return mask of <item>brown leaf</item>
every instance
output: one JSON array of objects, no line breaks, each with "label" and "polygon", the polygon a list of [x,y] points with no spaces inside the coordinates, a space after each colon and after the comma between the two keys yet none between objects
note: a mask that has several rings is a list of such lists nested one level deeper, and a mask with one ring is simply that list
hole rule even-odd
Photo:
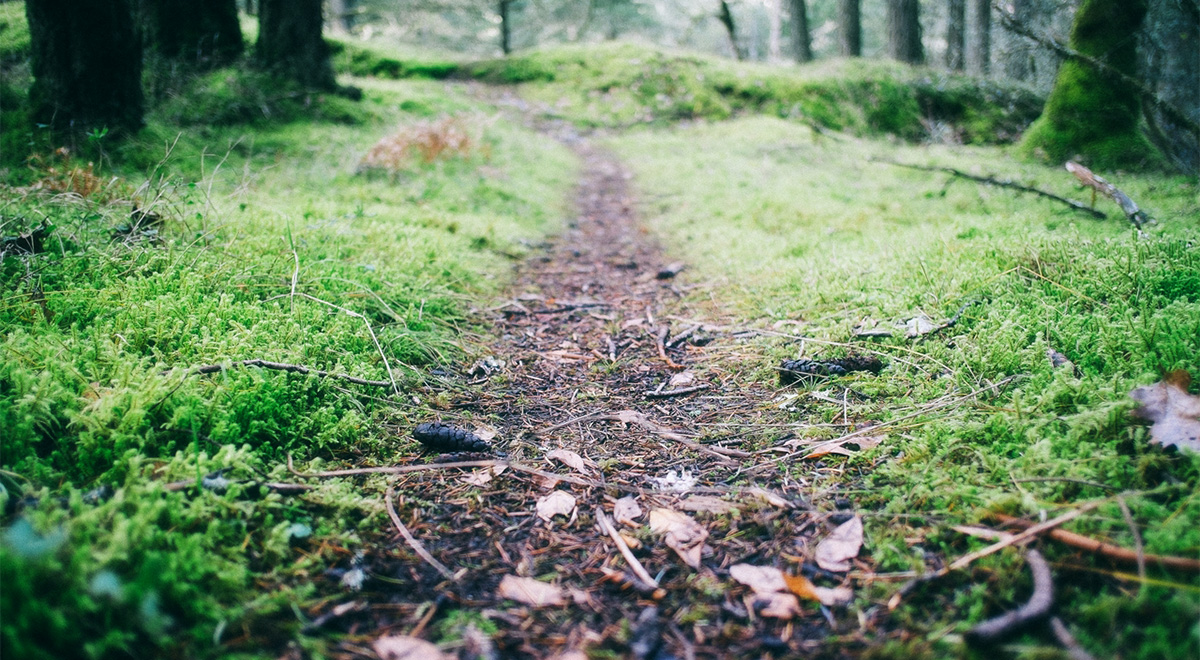
[{"label": "brown leaf", "polygon": [[908,320],[904,323],[906,337],[910,338],[914,338],[933,333],[944,328],[946,324],[938,324],[932,321],[929,317],[922,313]]},{"label": "brown leaf", "polygon": [[850,567],[849,560],[857,557],[863,541],[863,525],[860,517],[856,516],[840,525],[818,544],[815,552],[818,565],[826,570],[838,572],[848,571]]},{"label": "brown leaf", "polygon": [[547,522],[551,521],[555,515],[563,515],[570,516],[576,505],[576,498],[571,494],[562,490],[555,490],[539,499],[536,506],[537,515]]},{"label": "brown leaf", "polygon": [[754,607],[760,616],[783,619],[790,619],[801,613],[799,601],[795,595],[788,593],[757,594],[754,600]]},{"label": "brown leaf", "polygon": [[534,607],[560,606],[566,603],[563,591],[560,587],[531,578],[506,575],[498,586],[497,593],[500,598],[516,601]]},{"label": "brown leaf", "polygon": [[613,513],[614,519],[619,523],[637,527],[636,519],[643,515],[642,509],[633,496],[626,496],[617,500],[614,506]]},{"label": "brown leaf", "polygon": [[668,383],[668,386],[673,388],[684,387],[693,384],[696,380],[695,374],[689,370],[672,375]]},{"label": "brown leaf", "polygon": [[764,567],[747,564],[737,564],[730,567],[730,576],[736,581],[750,588],[757,594],[768,594],[785,591],[789,588],[784,575],[780,569],[773,567]]},{"label": "brown leaf", "polygon": [[789,509],[795,508],[792,503],[779,495],[760,487],[753,487],[748,492],[769,504],[778,508]]},{"label": "brown leaf", "polygon": [[462,482],[479,487],[485,486],[492,481],[494,477],[503,473],[507,468],[507,466],[500,465],[478,469],[467,475],[459,478]]},{"label": "brown leaf", "polygon": [[1150,429],[1151,442],[1160,444],[1165,447],[1172,446],[1200,453],[1200,397],[1188,394],[1187,389],[1192,377],[1186,371],[1178,370],[1169,374],[1161,381],[1152,385],[1137,388],[1130,392],[1130,396],[1141,404],[1132,414],[1154,423]]},{"label": "brown leaf", "polygon": [[793,576],[784,574],[784,579],[790,592],[803,599],[816,601],[830,607],[847,605],[853,598],[853,591],[846,587],[829,588],[817,586],[803,576]]},{"label": "brown leaf", "polygon": [[403,636],[389,636],[379,638],[372,643],[372,648],[381,660],[441,660],[446,657],[434,644],[418,638]]},{"label": "brown leaf", "polygon": [[591,471],[587,465],[585,459],[576,452],[561,448],[550,451],[546,454],[546,458],[557,460],[567,466],[585,475],[590,475]]},{"label": "brown leaf", "polygon": [[708,536],[708,531],[688,516],[669,509],[657,508],[650,511],[650,527],[653,532],[665,535],[664,542],[671,548],[691,567],[699,569],[705,540]]}]

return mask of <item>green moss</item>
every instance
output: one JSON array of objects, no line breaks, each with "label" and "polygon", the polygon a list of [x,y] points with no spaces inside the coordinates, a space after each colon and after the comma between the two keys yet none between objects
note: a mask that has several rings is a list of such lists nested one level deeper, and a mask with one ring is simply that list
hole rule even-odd
[{"label": "green moss", "polygon": [[26,59],[30,52],[30,34],[25,13],[24,3],[9,2],[0,4],[0,66],[6,65]]},{"label": "green moss", "polygon": [[460,67],[459,63],[451,61],[422,59],[402,59],[384,54],[374,49],[353,44],[331,41],[331,50],[333,54],[333,64],[336,71],[356,76],[392,79],[414,78],[441,79],[447,78],[457,73]]},{"label": "green moss", "polygon": [[[1137,91],[1080,61],[1068,60],[1061,66],[1054,86],[1043,113],[1022,139],[1020,149],[1026,155],[1057,163],[1078,157],[1099,169],[1154,166],[1161,165],[1161,157],[1140,131],[1140,98]],[[1077,11],[1069,46],[1084,54],[1101,59],[1117,70],[1133,76],[1137,74],[1136,40],[1129,36],[1142,21],[1146,12],[1145,1],[1087,0]]]}]

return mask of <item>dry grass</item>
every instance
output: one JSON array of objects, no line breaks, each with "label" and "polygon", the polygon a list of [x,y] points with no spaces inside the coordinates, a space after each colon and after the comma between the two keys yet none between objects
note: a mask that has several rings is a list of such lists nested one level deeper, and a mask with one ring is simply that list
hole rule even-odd
[{"label": "dry grass", "polygon": [[377,142],[368,152],[360,164],[360,170],[383,170],[391,173],[408,169],[416,162],[428,164],[441,160],[457,158],[467,159],[477,154],[486,157],[490,150],[483,142],[478,124],[469,124],[459,117],[447,117],[434,121],[420,122],[407,126]]},{"label": "dry grass", "polygon": [[40,175],[30,188],[34,190],[43,190],[59,193],[76,194],[85,199],[97,196],[101,202],[110,199],[117,178],[103,178],[95,173],[93,163],[89,162],[85,165],[81,165],[71,159],[70,149],[61,146],[50,156],[35,155],[29,159],[29,164]]}]

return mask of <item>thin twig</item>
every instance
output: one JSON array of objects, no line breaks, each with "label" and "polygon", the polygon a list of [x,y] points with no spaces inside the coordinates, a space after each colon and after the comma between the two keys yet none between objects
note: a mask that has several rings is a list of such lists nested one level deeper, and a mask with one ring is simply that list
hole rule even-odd
[{"label": "thin twig", "polygon": [[688,339],[695,331],[701,328],[701,324],[694,324],[672,337],[671,339],[666,345],[667,348],[674,348],[678,346]]},{"label": "thin twig", "polygon": [[321,377],[334,378],[361,385],[379,387],[390,387],[394,384],[389,381],[378,381],[364,379],[344,374],[334,373],[301,365],[268,361],[260,359],[250,359],[233,362],[227,365],[223,364],[204,365],[195,367],[189,371],[187,375],[198,375],[216,373],[228,369],[247,366],[304,374],[309,374]]},{"label": "thin twig", "polygon": [[662,391],[655,391],[646,393],[646,398],[652,399],[667,398],[684,395],[709,389],[709,384],[700,384],[694,386]]},{"label": "thin twig", "polygon": [[453,582],[457,582],[455,575],[443,564],[430,554],[419,540],[415,538],[401,520],[396,511],[392,501],[394,496],[394,484],[389,484],[385,494],[385,502],[388,514],[394,525],[412,549],[424,560],[439,572],[443,577]]},{"label": "thin twig", "polygon": [[1138,572],[1139,578],[1144,582],[1146,578],[1146,563],[1143,543],[1141,535],[1133,518],[1130,510],[1123,496],[1117,496],[1117,501],[1123,515],[1124,519],[1134,538]]},{"label": "thin twig", "polygon": [[1082,647],[1058,617],[1052,617],[1050,620],[1050,627],[1059,643],[1067,650],[1070,660],[1095,660],[1095,658]]},{"label": "thin twig", "polygon": [[667,353],[664,342],[669,331],[669,327],[664,325],[659,331],[654,334],[656,342],[656,346],[659,356],[667,365],[671,370],[679,370],[685,368],[671,359]]},{"label": "thin twig", "polygon": [[1042,533],[1060,526],[1082,515],[1087,512],[1096,509],[1108,499],[1100,499],[1087,502],[1070,511],[1045,522],[1033,526],[1008,538],[966,555],[955,561],[943,569],[938,573],[947,574],[951,571],[963,568],[983,557],[987,556],[1013,545],[1019,544]]},{"label": "thin twig", "polygon": [[1037,549],[1030,549],[1025,557],[1033,576],[1033,591],[1028,602],[1015,610],[983,622],[970,629],[965,636],[969,642],[986,644],[993,643],[1015,631],[1019,628],[1043,617],[1048,613],[1053,603],[1053,582],[1049,566]]},{"label": "thin twig", "polygon": [[[1055,529],[1046,534],[1051,538],[1072,547],[1093,552],[1114,561],[1136,566],[1138,559],[1137,552],[1066,530]],[[1149,554],[1143,554],[1143,561],[1156,564],[1168,568],[1192,572],[1200,572],[1200,560],[1191,558]],[[996,519],[1004,523],[1029,529],[1033,524],[1024,520],[1001,514],[990,514]]]},{"label": "thin twig", "polygon": [[628,545],[607,519],[602,507],[597,506],[595,514],[597,522],[603,532],[609,535],[628,564],[638,578],[655,588],[659,587],[658,582],[649,574],[641,563],[633,554]]},{"label": "thin twig", "polygon": [[926,166],[881,159],[875,159],[875,161],[895,166],[923,171],[948,173],[954,176],[989,185],[1031,193],[1065,204],[1077,211],[1088,214],[1097,219],[1105,219],[1107,215],[1090,207],[1084,203],[1066,198],[1044,190],[1020,184],[1008,179],[999,179],[992,176],[979,176],[970,174],[954,168],[937,166]]}]

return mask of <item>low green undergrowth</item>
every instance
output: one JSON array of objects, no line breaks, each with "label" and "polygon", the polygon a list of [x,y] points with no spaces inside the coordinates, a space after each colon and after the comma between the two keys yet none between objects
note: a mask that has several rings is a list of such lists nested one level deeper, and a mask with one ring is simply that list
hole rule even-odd
[{"label": "low green undergrowth", "polygon": [[[289,121],[211,122],[203,117],[232,107],[228,81],[250,81],[235,69],[204,76],[150,112],[148,129],[130,143],[89,145],[92,166],[70,154],[47,156],[10,171],[0,194],[0,236],[7,237],[0,263],[0,479],[4,526],[0,547],[4,596],[0,624],[4,653],[13,657],[227,656],[243,649],[279,648],[303,623],[291,609],[314,594],[307,578],[355,550],[360,527],[379,525],[379,506],[345,485],[328,484],[300,499],[271,492],[251,482],[286,481],[285,456],[348,462],[368,454],[380,461],[412,447],[387,425],[430,414],[420,395],[430,367],[460,362],[472,340],[466,312],[471,300],[494,290],[510,259],[557,222],[574,165],[564,149],[494,117],[476,102],[428,82],[353,81],[365,91],[351,122],[299,113]],[[358,170],[372,143],[430,116],[453,116],[475,139],[451,158],[413,158],[382,175]],[[192,368],[251,359],[288,363],[388,383],[384,388],[251,366],[196,376]],[[17,238],[41,227],[46,234],[36,254],[19,254]],[[206,478],[233,482],[222,488],[203,487]]]},{"label": "low green undergrowth", "polygon": [[611,126],[691,120],[722,120],[744,112],[763,113],[859,134],[892,134],[907,140],[928,139],[983,143],[1012,141],[1040,113],[1041,100],[1026,90],[881,60],[828,60],[800,66],[777,66],[741,64],[703,55],[674,53],[628,44],[599,46],[564,46],[524,52],[502,59],[464,64],[463,73],[495,83],[520,84],[525,96],[544,102],[566,118],[585,125]]},{"label": "low green undergrowth", "polygon": [[[1200,190],[1194,180],[1103,172],[1160,220],[1140,237],[1111,203],[1100,201],[1110,218],[1097,221],[1051,201],[933,173],[900,168],[885,161],[944,166],[1014,179],[1087,200],[1067,172],[1019,162],[997,148],[908,147],[840,135],[823,137],[802,126],[770,118],[749,118],[721,124],[634,132],[612,142],[635,170],[647,220],[695,266],[690,277],[720,304],[699,306],[694,313],[752,319],[781,336],[762,344],[766,357],[752,377],[772,380],[779,359],[871,352],[891,364],[880,376],[860,376],[780,393],[778,404],[796,410],[797,434],[814,441],[837,434],[807,423],[887,423],[880,446],[848,460],[797,461],[789,468],[800,483],[810,482],[814,497],[849,496],[866,515],[869,554],[879,572],[929,570],[983,545],[949,529],[954,524],[977,524],[989,512],[1050,517],[1079,502],[1124,492],[1147,552],[1187,557],[1200,554],[1200,456],[1150,446],[1145,427],[1131,418],[1129,391],[1180,368],[1200,378]],[[1150,565],[1146,581],[1089,554],[1048,543],[1060,594],[1056,610],[1097,657],[1190,657],[1199,654],[1200,578]],[[959,635],[970,625],[1022,602],[1030,587],[1018,553],[1012,550],[981,560],[963,575],[930,584],[903,602],[888,624],[907,631],[906,642],[891,646],[880,633],[877,650],[886,657],[938,657],[962,652]],[[1115,499],[1070,528],[1130,548],[1136,543]],[[925,313],[936,324],[961,311],[956,325],[913,340],[896,324]],[[873,585],[863,591],[862,611],[891,595],[888,588]],[[1049,638],[1034,631],[1018,657],[1034,657]],[[855,338],[855,327],[891,330],[891,338]],[[1053,368],[1047,350],[1064,354],[1075,367]]]}]

